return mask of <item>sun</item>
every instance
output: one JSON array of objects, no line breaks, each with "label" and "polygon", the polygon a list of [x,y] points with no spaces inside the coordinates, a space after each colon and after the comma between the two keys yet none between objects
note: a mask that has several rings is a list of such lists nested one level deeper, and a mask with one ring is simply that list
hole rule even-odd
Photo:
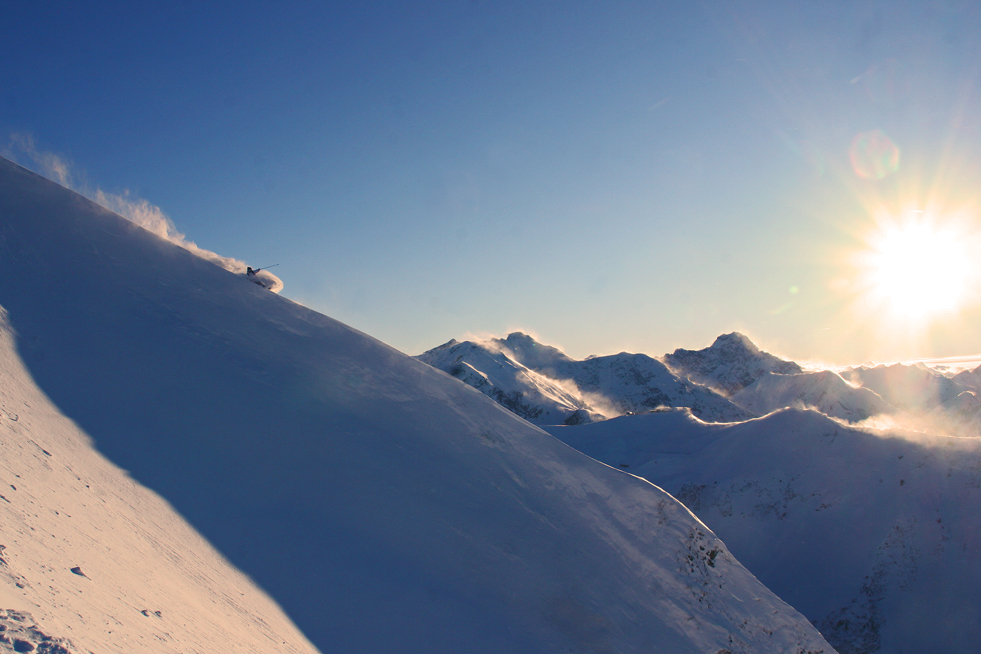
[{"label": "sun", "polygon": [[965,299],[971,268],[964,241],[951,229],[942,229],[923,217],[903,222],[880,224],[879,230],[868,238],[869,248],[863,257],[868,279],[869,292],[876,305],[896,316],[912,321],[925,321],[959,309]]}]

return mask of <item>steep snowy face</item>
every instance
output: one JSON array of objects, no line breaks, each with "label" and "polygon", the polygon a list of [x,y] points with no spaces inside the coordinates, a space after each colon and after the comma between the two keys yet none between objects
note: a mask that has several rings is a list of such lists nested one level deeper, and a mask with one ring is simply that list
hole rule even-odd
[{"label": "steep snowy face", "polygon": [[703,420],[729,422],[747,419],[755,415],[737,406],[711,389],[681,379],[660,362],[646,355],[622,353],[576,361],[556,348],[538,343],[529,336],[516,332],[503,339],[493,339],[481,343],[452,341],[416,357],[466,382],[521,416],[538,424],[581,424],[627,413],[645,412],[665,407],[688,407]]},{"label": "steep snowy face", "polygon": [[749,385],[767,373],[788,374],[797,374],[803,372],[799,365],[793,362],[783,360],[759,349],[745,336],[737,332],[719,336],[710,347],[696,351],[678,348],[673,353],[664,355],[664,362],[677,373],[688,376],[691,380],[704,384],[728,394],[732,394]]},{"label": "steep snowy face", "polygon": [[851,422],[859,422],[874,416],[895,413],[897,410],[869,389],[852,387],[833,371],[820,371],[811,373],[787,374],[766,373],[754,382],[736,393],[731,398],[733,402],[758,415],[763,415],[786,407],[812,408],[828,416],[842,419]]},{"label": "steep snowy face", "polygon": [[784,410],[760,419],[732,425],[706,425],[681,412],[629,416],[580,427],[548,427],[549,431],[582,452],[663,486],[710,525],[759,579],[803,612],[840,652],[867,654],[974,654],[981,635],[981,471],[981,439],[947,438],[898,433],[872,432],[846,427],[813,411]]},{"label": "steep snowy face", "polygon": [[[16,334],[17,358],[60,416],[69,418],[111,462],[157,493],[231,563],[266,591],[314,644],[326,652],[829,652],[831,650],[811,624],[766,589],[728,553],[721,540],[668,494],[642,480],[608,468],[562,444],[467,386],[337,322],[284,299],[204,261],[61,188],[0,160],[0,272],[18,283],[0,286],[10,332]],[[139,619],[168,621],[168,612],[143,604],[146,596],[115,594],[102,577],[147,573],[125,556],[111,556],[118,538],[112,528],[97,532],[80,549],[56,544],[71,562],[23,555],[34,546],[30,540],[8,543],[7,523],[35,528],[62,520],[58,497],[47,496],[43,476],[31,474],[28,499],[2,507],[11,522],[5,523],[4,544],[15,552],[16,574],[36,585],[68,566],[72,582],[85,582],[77,567],[95,584],[76,588],[101,606],[136,611]],[[34,601],[44,609],[46,633],[65,635],[78,620],[72,604],[41,588],[30,599],[2,578],[6,600]],[[81,519],[98,525],[108,511],[105,502],[80,494],[69,519],[42,540],[72,537],[66,526]],[[3,459],[16,462],[23,448],[34,462],[49,461],[25,439],[34,437],[1,426]],[[238,605],[257,595],[217,579],[209,587]],[[219,649],[196,643],[196,651],[246,651],[255,634],[233,636]],[[148,542],[168,526],[159,511],[143,511]],[[189,622],[165,622],[168,633],[180,642],[191,642],[194,631]],[[184,651],[156,639],[158,623],[141,632],[151,651]],[[205,595],[197,609],[200,624],[212,625],[214,606]],[[60,484],[88,483],[89,471],[79,468],[74,481],[59,468]],[[51,467],[76,458],[61,449],[48,449]],[[92,567],[75,559],[87,548],[110,556],[92,555]],[[254,603],[236,609],[248,624]],[[182,576],[181,564],[166,570]],[[107,651],[131,651],[125,644]]]}]

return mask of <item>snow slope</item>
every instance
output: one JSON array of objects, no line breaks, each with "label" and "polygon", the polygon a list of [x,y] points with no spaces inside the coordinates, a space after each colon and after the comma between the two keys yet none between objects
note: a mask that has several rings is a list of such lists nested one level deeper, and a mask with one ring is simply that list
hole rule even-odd
[{"label": "snow slope", "polygon": [[416,357],[458,378],[483,392],[519,415],[538,424],[580,424],[632,412],[644,412],[663,407],[688,407],[702,419],[714,421],[736,421],[754,416],[712,390],[679,378],[662,363],[646,355],[623,353],[577,361],[551,346],[541,344],[523,333],[515,332],[502,339],[458,342],[453,340]]},{"label": "snow slope", "polygon": [[665,363],[675,372],[688,376],[691,380],[704,384],[728,394],[732,394],[749,385],[767,373],[788,374],[797,374],[804,371],[796,363],[784,360],[761,350],[744,335],[737,332],[718,336],[710,347],[696,351],[679,348],[663,357]]},{"label": "snow slope", "polygon": [[679,498],[722,537],[734,553],[760,579],[811,619],[840,652],[897,654],[976,653],[981,635],[981,439],[928,437],[922,434],[873,432],[847,427],[813,411],[784,410],[759,419],[731,425],[706,424],[681,411],[630,416],[580,427],[548,427],[551,433],[591,456],[654,482]]},{"label": "snow slope", "polygon": [[[340,652],[830,652],[829,646],[802,616],[763,587],[688,510],[650,483],[594,462],[515,416],[475,390],[373,339],[233,275],[6,161],[0,161],[0,269],[8,283],[0,287],[0,302],[17,347],[3,358],[12,401],[32,404],[4,409],[31,417],[29,434],[4,428],[4,456],[15,468],[4,473],[30,478],[23,500],[5,502],[4,539],[12,542],[10,580],[25,578],[35,590],[4,583],[3,600],[34,605],[46,631],[73,639],[79,651],[129,651],[128,642],[146,642],[150,651],[247,651],[257,634],[241,634],[216,649],[207,641],[185,646],[154,638],[171,611],[152,595],[141,596],[123,578],[176,575],[175,587],[204,582],[196,572],[185,579],[176,556],[208,563],[209,547],[187,534],[186,522],[276,601],[317,648]],[[231,603],[247,622],[264,611],[261,592],[239,587],[234,574],[214,564],[211,585],[222,601],[204,605],[184,622],[166,624],[171,638],[187,644]],[[85,501],[81,484],[92,486],[87,460],[102,460],[85,446],[84,433],[107,460],[105,488],[123,488],[121,467],[136,483],[116,502]],[[115,555],[116,531],[128,529],[125,507],[152,496],[145,486],[166,500],[138,513],[147,550]],[[89,582],[111,591],[86,614],[67,598]],[[59,525],[47,536],[37,528],[60,520],[62,507],[73,516],[62,523],[99,526],[77,533]],[[303,645],[281,617],[271,614],[269,632]],[[156,535],[173,530],[182,548],[176,555]],[[80,431],[59,436],[48,432],[70,419]],[[49,495],[45,462],[59,475]],[[50,458],[30,444],[51,441]],[[52,404],[34,407],[41,392]]]},{"label": "snow slope", "polygon": [[[38,647],[44,635],[69,651],[124,652],[271,652],[312,653],[316,651],[278,606],[244,575],[230,565],[159,497],[139,485],[93,450],[90,440],[43,395],[19,360],[6,313],[0,309],[0,509],[0,621],[5,633]],[[0,642],[0,652],[13,644],[14,637],[7,643]]]}]

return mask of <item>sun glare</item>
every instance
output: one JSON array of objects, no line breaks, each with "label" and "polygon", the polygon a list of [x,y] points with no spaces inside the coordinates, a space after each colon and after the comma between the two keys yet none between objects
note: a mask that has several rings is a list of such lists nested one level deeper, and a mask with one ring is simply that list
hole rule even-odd
[{"label": "sun glare", "polygon": [[869,289],[878,301],[879,306],[885,305],[894,315],[914,321],[928,320],[941,314],[959,309],[966,293],[970,266],[964,243],[952,230],[939,229],[926,219],[884,226],[869,240],[870,249],[865,256],[869,279]]}]

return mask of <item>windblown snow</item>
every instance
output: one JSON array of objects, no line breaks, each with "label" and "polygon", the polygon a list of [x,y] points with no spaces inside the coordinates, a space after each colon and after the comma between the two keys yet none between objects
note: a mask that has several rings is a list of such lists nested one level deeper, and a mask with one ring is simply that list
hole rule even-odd
[{"label": "windblown snow", "polygon": [[0,267],[9,283],[0,288],[3,317],[0,339],[2,479],[3,561],[0,565],[0,620],[11,635],[0,647],[24,652],[26,645],[80,652],[356,651],[361,652],[832,652],[815,628],[750,574],[706,525],[659,487],[591,460],[509,412],[472,388],[335,321],[260,288],[7,161],[0,161]]}]

